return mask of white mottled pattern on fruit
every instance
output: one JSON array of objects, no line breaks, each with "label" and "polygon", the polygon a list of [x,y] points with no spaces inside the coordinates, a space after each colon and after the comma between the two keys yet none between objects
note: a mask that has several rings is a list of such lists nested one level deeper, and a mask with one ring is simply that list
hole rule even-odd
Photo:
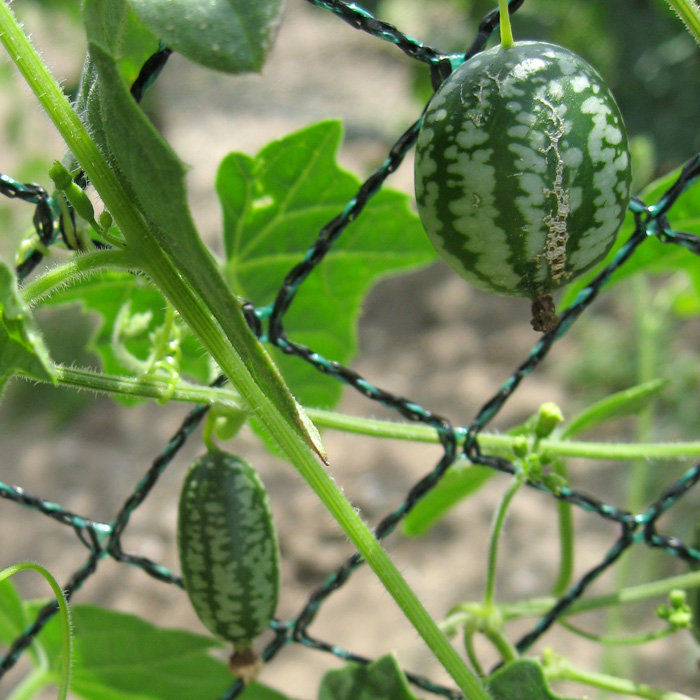
[{"label": "white mottled pattern on fruit", "polygon": [[502,293],[534,295],[554,289],[601,258],[614,240],[629,193],[629,163],[626,156],[627,143],[614,101],[591,68],[561,47],[526,42],[507,49],[492,49],[460,66],[432,100],[418,142],[416,165],[416,191],[421,219],[434,244],[454,269],[478,286]]}]

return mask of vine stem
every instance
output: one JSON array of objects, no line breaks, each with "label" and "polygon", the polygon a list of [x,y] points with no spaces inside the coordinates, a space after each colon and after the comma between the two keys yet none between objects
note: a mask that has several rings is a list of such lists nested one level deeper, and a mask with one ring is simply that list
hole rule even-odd
[{"label": "vine stem", "polygon": [[[199,338],[261,423],[325,505],[392,596],[403,612],[459,687],[470,700],[488,700],[489,697],[481,682],[458,655],[372,533],[313,454],[312,446],[320,455],[323,452],[304,423],[305,416],[299,407],[294,415],[291,397],[276,369],[248,329],[238,303],[226,289],[218,289],[219,298],[215,298],[212,280],[220,278],[220,272],[205,254],[197,261],[200,271],[210,266],[213,276],[208,280],[197,279],[190,272],[193,261],[178,261],[178,268],[159,246],[141,214],[102,155],[10,10],[6,0],[0,3],[0,40],[86,173],[124,236],[128,248]],[[282,406],[280,396],[290,396],[289,401]]]},{"label": "vine stem", "polygon": [[[55,365],[56,378],[61,385],[81,390],[137,398],[163,400],[169,395],[175,401],[209,404],[244,410],[246,405],[238,392],[230,388],[212,388],[179,380],[173,389],[171,379],[154,375],[136,378],[103,373],[88,369]],[[684,459],[700,456],[700,442],[658,443],[638,443],[634,444],[551,440],[539,440],[540,447],[552,456],[564,456],[615,461],[626,461],[632,459]],[[427,426],[358,417],[319,409],[306,408],[306,413],[316,426],[376,438],[439,444],[439,437],[436,430]],[[519,438],[515,436],[480,433],[476,441],[483,452],[509,453]],[[25,300],[30,302],[36,298],[25,293]],[[23,291],[29,290],[29,284]],[[63,272],[56,276],[63,277]]]},{"label": "vine stem", "polygon": [[499,0],[499,19],[501,43],[501,48],[510,48],[514,43],[508,5],[508,0]]}]

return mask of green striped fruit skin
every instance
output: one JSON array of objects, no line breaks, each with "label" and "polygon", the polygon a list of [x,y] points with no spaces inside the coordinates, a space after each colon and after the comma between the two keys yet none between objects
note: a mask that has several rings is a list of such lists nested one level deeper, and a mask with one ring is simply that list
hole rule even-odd
[{"label": "green striped fruit skin", "polygon": [[621,226],[630,198],[631,172],[628,140],[620,111],[607,87],[594,69],[575,54],[559,46],[541,42],[517,42],[509,48],[495,47],[477,55],[457,68],[433,96],[425,115],[416,147],[415,182],[418,211],[429,238],[444,260],[460,275],[480,289],[498,294],[534,298],[552,292],[597,264],[610,249]]},{"label": "green striped fruit skin", "polygon": [[178,547],[184,585],[195,611],[203,624],[210,632],[231,642],[237,650],[250,647],[253,639],[263,632],[275,614],[279,595],[279,556],[277,536],[266,490],[255,470],[245,460],[219,450],[212,450],[197,460],[187,473],[180,496],[178,515]]}]

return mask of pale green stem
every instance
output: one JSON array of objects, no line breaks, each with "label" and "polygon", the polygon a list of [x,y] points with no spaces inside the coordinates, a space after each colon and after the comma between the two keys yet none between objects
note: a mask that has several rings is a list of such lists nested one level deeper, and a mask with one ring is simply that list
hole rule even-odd
[{"label": "pale green stem", "polygon": [[[573,507],[571,503],[558,499],[557,506],[559,533],[559,540],[560,558],[558,575],[550,593],[556,597],[561,596],[568,588],[572,578],[574,565],[574,538]],[[553,473],[561,477],[568,483],[568,475],[566,465],[563,459],[555,459],[552,466]]]},{"label": "pale green stem", "polygon": [[54,370],[58,383],[67,387],[125,397],[161,400],[168,398],[175,401],[221,406],[239,410],[243,408],[239,394],[230,388],[215,388],[197,385],[179,380],[172,389],[172,381],[169,377],[150,374],[138,378],[106,374],[85,369],[55,365]]},{"label": "pale green stem", "polygon": [[609,646],[630,646],[646,644],[676,633],[678,630],[672,627],[668,626],[652,632],[642,633],[636,635],[624,636],[620,636],[598,635],[582,629],[564,620],[557,621],[562,627],[571,632],[590,641]]},{"label": "pale green stem", "polygon": [[[593,610],[634,603],[668,595],[672,590],[683,589],[700,588],[700,570],[625,588],[610,594],[581,599],[573,602],[565,611],[564,616],[568,617]],[[558,599],[549,596],[515,603],[501,603],[495,605],[504,621],[541,616],[550,610]],[[456,629],[480,614],[482,609],[479,603],[470,602],[456,605],[441,625],[444,629]]]},{"label": "pale green stem", "polygon": [[[622,461],[637,457],[676,459],[700,456],[700,442],[623,444],[593,443],[572,441],[560,442],[543,440],[539,442],[552,456],[563,453],[568,456],[594,459]],[[166,377],[146,376],[139,378],[116,376],[79,368],[70,368],[57,365],[55,369],[59,383],[79,389],[102,393],[149,399],[165,399],[171,389],[171,380]],[[377,438],[407,440],[417,442],[439,443],[436,431],[431,428],[332,413],[322,409],[306,408],[306,412],[313,422],[319,426],[355,434],[362,434]],[[228,388],[210,388],[178,380],[171,398],[176,401],[224,405],[233,408],[244,408],[245,404],[235,390]],[[507,452],[517,439],[511,436],[482,434],[477,441],[482,452],[496,451]]]},{"label": "pale green stem", "polygon": [[[669,443],[626,444],[622,443],[588,442],[551,439],[543,439],[538,442],[541,451],[553,456],[628,461],[632,459],[682,459],[700,456],[700,441]],[[307,409],[308,414],[317,426],[379,438],[405,440],[416,442],[439,443],[439,435],[435,429],[427,426],[370,419],[340,414],[320,409]],[[476,438],[483,452],[496,451],[502,454],[510,453],[512,446],[521,439],[517,437],[482,433]],[[458,443],[463,444],[464,438],[458,434]]]},{"label": "pale green stem", "polygon": [[508,6],[508,0],[499,0],[499,18],[501,42],[501,48],[507,48],[513,45],[514,43]]},{"label": "pale green stem", "polygon": [[524,476],[521,473],[512,479],[502,499],[494,519],[491,532],[488,559],[487,576],[483,601],[483,607],[487,610],[493,607],[494,602],[498,549],[502,529],[505,522],[508,509],[513,498],[524,482]]},{"label": "pale green stem", "polygon": [[687,27],[688,31],[694,36],[696,42],[700,43],[700,9],[693,0],[667,0],[668,3]]},{"label": "pale green stem", "polygon": [[678,692],[666,691],[626,679],[602,673],[591,672],[571,667],[568,663],[564,664],[557,663],[551,670],[545,665],[545,674],[548,680],[565,680],[578,682],[612,692],[650,700],[693,700],[688,696]]},{"label": "pale green stem", "polygon": [[[214,358],[248,406],[254,409],[259,420],[340,525],[437,658],[470,700],[488,700],[488,695],[479,680],[469,669],[442,633],[372,533],[337,487],[332,477],[326,473],[310,449],[307,430],[300,427],[301,416],[284,415],[276,399],[285,394],[281,380],[265,362],[235,300],[226,297],[218,298],[211,280],[195,280],[185,266],[176,270],[156,241],[137,208],[93,142],[59,86],[43,63],[9,9],[6,1],[0,2],[0,40],[92,182],[138,260]],[[202,270],[209,264],[213,269],[215,280],[219,275],[211,260],[197,260]],[[265,375],[256,379],[250,374],[258,366]],[[269,395],[265,389],[265,382],[278,383]]]}]

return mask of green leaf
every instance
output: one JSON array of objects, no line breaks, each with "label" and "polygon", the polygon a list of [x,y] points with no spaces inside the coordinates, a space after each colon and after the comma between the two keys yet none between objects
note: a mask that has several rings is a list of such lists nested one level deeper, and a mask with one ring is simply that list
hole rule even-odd
[{"label": "green leaf", "polygon": [[490,676],[487,681],[487,689],[495,700],[575,700],[571,698],[567,699],[552,693],[548,686],[543,670],[539,662],[533,659],[523,659],[512,662]]},{"label": "green leaf", "polygon": [[[323,446],[312,431],[307,430],[302,417],[303,410],[290,393],[268,355],[251,333],[244,318],[239,300],[233,297],[213,257],[198,235],[188,207],[183,164],[136,104],[118,72],[116,59],[109,50],[109,42],[105,40],[101,14],[114,0],[85,0],[83,8],[90,54],[98,74],[102,123],[113,165],[121,173],[123,186],[132,194],[131,201],[148,225],[150,235],[144,244],[149,251],[154,243],[160,247],[159,254],[152,260],[145,258],[142,267],[161,285],[169,285],[170,294],[179,295],[182,308],[178,308],[185,320],[198,320],[200,332],[209,329],[209,337],[199,337],[207,348],[216,345],[219,349],[217,359],[227,365],[229,374],[240,373],[233,381],[248,387],[248,392],[259,400],[263,396],[271,405],[267,415],[271,424],[279,420],[303,442],[308,445],[326,462],[327,457]],[[201,322],[206,314],[217,321],[233,348],[228,352],[221,348],[220,337],[214,337],[213,324]],[[140,242],[134,231],[123,231],[126,241],[138,256]]]},{"label": "green leaf", "polygon": [[409,513],[403,521],[403,533],[408,536],[420,536],[425,534],[443,517],[446,512],[462,500],[475,493],[495,474],[494,470],[484,467],[473,465],[463,462],[457,462],[452,465],[444,475],[438,484],[419,501]]},{"label": "green leaf", "polygon": [[629,415],[638,411],[655,399],[662,389],[669,384],[668,380],[656,379],[610,395],[586,408],[573,418],[564,429],[561,435],[562,438],[569,438],[591,429],[614,417]]},{"label": "green leaf", "polygon": [[[131,316],[141,314],[144,321],[142,330],[121,341],[125,350],[140,361],[146,361],[152,349],[152,335],[164,324],[166,303],[159,291],[151,284],[142,278],[119,272],[112,272],[80,280],[44,301],[43,306],[54,306],[76,303],[80,304],[85,312],[93,312],[99,315],[102,321],[96,328],[90,340],[89,349],[95,351],[101,358],[104,372],[111,374],[123,374],[125,370],[131,370],[119,358],[113,339],[114,331],[118,316],[127,303]],[[181,343],[180,374],[206,383],[210,377],[209,360],[200,343],[187,327],[180,323]]]},{"label": "green leaf", "polygon": [[[74,656],[72,664],[71,692],[87,700],[203,700],[218,698],[235,681],[225,663],[210,656],[209,651],[226,646],[217,639],[180,630],[159,628],[136,616],[87,605],[71,606],[74,635]],[[58,675],[60,668],[60,628],[55,617],[48,623],[38,637],[46,648],[51,672]],[[244,700],[285,700],[284,696],[253,682],[240,697]],[[27,603],[28,612],[34,616],[44,603],[37,601]]]},{"label": "green leaf", "polygon": [[[300,262],[324,225],[341,213],[357,193],[360,183],[356,177],[340,169],[335,160],[342,137],[342,123],[326,120],[266,145],[255,158],[239,153],[229,154],[220,165],[216,184],[223,210],[227,276],[236,293],[261,307],[273,301],[288,271]],[[318,268],[306,279],[284,319],[288,336],[327,358],[347,364],[357,351],[356,326],[365,294],[378,279],[409,270],[432,261],[436,255],[414,213],[409,208],[409,197],[385,188],[372,198],[362,213],[339,238]],[[320,381],[317,369],[275,351],[273,355],[292,391],[305,406],[332,407],[341,396],[342,384],[334,380]]]},{"label": "green leaf", "polygon": [[12,643],[24,630],[29,625],[29,620],[25,613],[22,601],[10,579],[9,578],[0,582],[0,641],[6,644]]},{"label": "green leaf", "polygon": [[405,677],[393,655],[387,655],[374,662],[366,665],[351,663],[338,670],[329,671],[324,675],[319,689],[318,700],[416,700],[416,696],[411,691]]},{"label": "green leaf", "polygon": [[[643,271],[658,274],[682,270],[689,276],[695,288],[696,292],[700,297],[700,274],[698,273],[697,256],[677,245],[662,243],[654,236],[638,247],[630,260],[612,276],[607,288]],[[700,188],[695,184],[679,196],[669,214],[669,221],[673,229],[700,235]],[[586,275],[567,287],[558,304],[561,309],[568,307],[580,292],[605,265],[609,264],[622,246],[629,238],[634,230],[634,217],[628,213],[616,242],[609,254],[593,272]],[[640,198],[648,205],[655,204],[678,177],[680,168],[653,182],[640,193]]]},{"label": "green leaf", "polygon": [[182,0],[130,0],[133,7],[145,24],[169,47],[193,61],[206,67],[230,73],[260,71],[273,42],[284,6],[283,0]]},{"label": "green leaf", "polygon": [[19,294],[14,273],[8,266],[0,261],[0,394],[8,379],[14,374],[18,374],[41,381],[49,381],[56,385],[56,378],[49,354],[29,308],[24,302]]}]

